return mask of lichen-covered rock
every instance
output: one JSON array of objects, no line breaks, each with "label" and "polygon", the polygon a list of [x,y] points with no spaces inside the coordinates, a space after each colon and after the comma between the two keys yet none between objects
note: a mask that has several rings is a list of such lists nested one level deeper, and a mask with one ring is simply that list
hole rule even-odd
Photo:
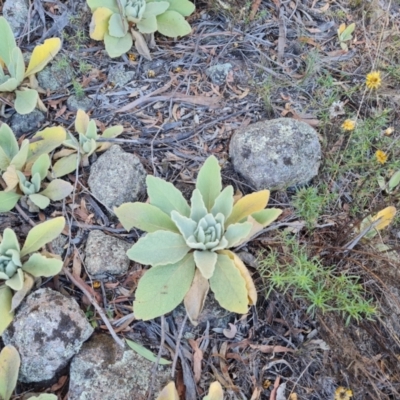
[{"label": "lichen-covered rock", "polygon": [[98,279],[108,274],[117,275],[123,274],[128,270],[130,261],[125,252],[131,247],[131,245],[115,237],[105,234],[97,229],[89,233],[86,245],[85,258],[86,267],[89,274]]},{"label": "lichen-covered rock", "polygon": [[225,83],[229,73],[232,69],[232,64],[228,63],[224,63],[226,64],[217,64],[206,69],[206,74],[214,84],[219,86]]},{"label": "lichen-covered rock", "polygon": [[109,80],[116,88],[125,86],[128,83],[135,77],[135,72],[133,71],[125,71],[124,65],[120,64],[115,67],[111,68],[110,73],[109,71],[108,78]]},{"label": "lichen-covered rock", "polygon": [[[72,360],[70,370],[69,400],[133,400],[145,400],[152,380],[154,364],[130,349],[121,349],[109,335],[101,334],[95,336],[83,345],[81,350]],[[158,365],[153,387],[153,400],[169,379],[169,368]]]},{"label": "lichen-covered rock", "polygon": [[321,157],[321,148],[316,131],[306,123],[288,118],[281,118],[273,120],[265,121],[252,124],[235,132],[230,143],[230,156],[235,170],[251,185],[258,190],[266,189],[277,190],[307,183],[318,173]]},{"label": "lichen-covered rock", "polygon": [[85,96],[86,97],[79,98],[74,95],[72,95],[67,98],[67,106],[70,111],[78,111],[78,109],[80,109],[84,111],[88,111],[92,105],[92,100],[89,98]]},{"label": "lichen-covered rock", "polygon": [[122,203],[136,201],[145,191],[145,183],[146,173],[139,159],[135,155],[124,152],[119,145],[114,145],[98,158],[98,159],[91,167],[90,175],[88,181],[89,185],[94,196],[106,206],[111,209],[115,206],[120,206]]},{"label": "lichen-covered rock", "polygon": [[3,15],[7,20],[13,32],[15,37],[17,37],[21,35],[26,24],[28,20],[29,12],[29,4],[27,0],[6,0],[3,5],[2,11]]},{"label": "lichen-covered rock", "polygon": [[17,310],[14,320],[3,334],[2,338],[5,344],[10,344],[16,347],[21,357],[21,364],[19,376],[19,380],[23,382],[40,382],[52,379],[58,371],[65,367],[71,358],[78,352],[82,345],[93,333],[93,328],[86,319],[84,314],[75,300],[65,296],[58,292],[47,289],[40,289],[28,296],[24,302]]},{"label": "lichen-covered rock", "polygon": [[37,74],[37,77],[40,87],[45,90],[49,90],[53,92],[63,89],[65,89],[66,85],[71,84],[74,77],[74,73],[72,68],[68,61],[64,62],[60,57],[56,57],[55,61],[52,62],[50,66],[47,66],[41,71]]},{"label": "lichen-covered rock", "polygon": [[23,115],[16,113],[15,112],[11,118],[10,123],[11,128],[16,136],[18,137],[24,134],[35,133],[40,130],[41,125],[45,118],[44,114],[40,111],[38,109],[34,109],[31,113]]}]

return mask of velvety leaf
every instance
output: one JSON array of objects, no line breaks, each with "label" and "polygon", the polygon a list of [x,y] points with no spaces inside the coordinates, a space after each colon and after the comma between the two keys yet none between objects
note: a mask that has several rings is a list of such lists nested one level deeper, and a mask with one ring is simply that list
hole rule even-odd
[{"label": "velvety leaf", "polygon": [[18,47],[17,47],[12,50],[12,52],[11,56],[12,60],[8,67],[9,72],[13,78],[14,78],[20,83],[23,81],[24,77],[25,67],[23,55],[21,51]]},{"label": "velvety leaf", "polygon": [[20,251],[20,247],[17,236],[13,230],[9,228],[6,228],[3,233],[3,236],[1,241],[0,242],[0,253],[4,253],[7,250],[15,250],[18,252]]},{"label": "velvety leaf", "polygon": [[220,167],[218,161],[215,156],[209,156],[199,171],[196,183],[196,187],[200,192],[203,198],[206,207],[209,212],[214,205],[215,201],[221,192],[222,186],[221,182]]},{"label": "velvety leaf", "polygon": [[135,294],[135,301],[133,306],[134,314],[137,319],[149,320],[160,316],[172,311],[175,307],[181,303],[185,295],[188,291],[193,280],[195,271],[195,266],[192,253],[188,255],[178,262],[165,265],[160,265],[149,269],[139,281]]},{"label": "velvety leaf", "polygon": [[128,24],[125,18],[123,17],[118,13],[113,13],[109,19],[108,31],[109,35],[113,37],[120,38],[124,37],[128,32]]},{"label": "velvety leaf", "polygon": [[269,208],[254,213],[250,215],[256,220],[256,221],[264,227],[268,226],[269,225],[274,221],[282,214],[282,210],[274,208]]},{"label": "velvety leaf", "polygon": [[18,291],[13,295],[11,305],[11,312],[13,312],[21,303],[28,293],[29,293],[33,286],[35,282],[34,278],[29,274],[24,274],[24,280],[22,289]]},{"label": "velvety leaf", "polygon": [[86,112],[81,109],[78,109],[75,119],[75,128],[76,132],[81,133],[79,134],[85,135],[89,124],[90,119],[88,114],[84,113]]},{"label": "velvety leaf", "polygon": [[191,199],[191,210],[190,217],[193,221],[198,222],[203,218],[205,217],[208,211],[206,206],[203,200],[203,197],[199,189],[195,189],[192,194]]},{"label": "velvety leaf", "polygon": [[13,32],[9,24],[6,19],[2,16],[0,16],[0,38],[1,36],[0,45],[0,57],[7,65],[10,63],[12,50],[16,47],[16,43]]},{"label": "velvety leaf", "polygon": [[226,222],[226,226],[241,221],[250,215],[256,212],[263,210],[266,206],[268,202],[270,192],[267,190],[263,190],[245,196],[238,200],[234,206],[231,214]]},{"label": "velvety leaf", "polygon": [[239,223],[231,224],[227,229],[224,235],[228,242],[228,248],[236,246],[243,238],[247,237],[251,230],[252,226],[252,224],[248,222],[244,222],[246,223]]},{"label": "velvety leaf", "polygon": [[57,400],[58,398],[57,396],[53,394],[43,393],[38,396],[31,397],[28,399],[33,400]]},{"label": "velvety leaf", "polygon": [[233,262],[235,266],[239,271],[246,283],[246,288],[248,293],[249,305],[255,305],[257,301],[257,291],[255,287],[254,282],[247,268],[244,264],[242,260],[233,252],[228,250],[223,250],[218,253],[228,256]]},{"label": "velvety leaf", "polygon": [[18,153],[19,149],[18,143],[13,132],[9,126],[4,122],[0,127],[0,148],[2,151],[0,158],[0,171],[6,169],[10,163],[11,159]]},{"label": "velvety leaf", "polygon": [[18,377],[21,360],[18,352],[15,347],[11,345],[6,345],[3,349],[0,354],[0,398],[6,400],[10,399],[16,386]]},{"label": "velvety leaf", "polygon": [[171,11],[175,11],[186,17],[191,15],[195,10],[195,5],[191,2],[187,0],[169,0],[170,5],[168,10]]},{"label": "velvety leaf", "polygon": [[[113,11],[105,7],[101,7],[96,9],[93,13],[90,25],[90,37],[95,40],[99,41],[104,39],[104,35],[108,32],[109,22],[111,15],[113,15]],[[82,133],[78,129],[77,132]]]},{"label": "velvety leaf", "polygon": [[152,33],[156,32],[158,28],[157,21],[157,17],[153,15],[149,15],[148,17],[142,19],[136,23],[136,26],[140,33],[146,34],[147,33]]},{"label": "velvety leaf", "polygon": [[53,176],[57,178],[59,178],[71,173],[76,170],[79,165],[78,160],[78,156],[77,152],[66,157],[64,157],[60,159],[54,164],[52,168]]},{"label": "velvety leaf", "polygon": [[136,202],[134,203],[126,203],[117,208],[114,208],[114,211],[124,228],[129,232],[134,227],[149,233],[164,230],[170,231],[178,233],[178,229],[170,217],[158,208],[150,204],[144,203]]},{"label": "velvety leaf", "polygon": [[158,361],[157,358],[159,358],[155,355],[149,350],[143,346],[133,341],[126,339],[125,340],[129,347],[137,353],[148,360],[154,363],[158,362],[158,364],[163,365],[168,365],[172,363],[172,362],[161,357]]},{"label": "velvety leaf", "polygon": [[167,214],[170,215],[173,210],[184,216],[189,217],[190,213],[190,208],[183,196],[181,192],[177,189],[170,183],[163,180],[150,175],[148,175],[146,179],[147,189],[151,204],[157,207],[163,211]]},{"label": "velvety leaf", "polygon": [[131,29],[131,34],[135,41],[135,47],[139,54],[145,58],[146,59],[151,61],[152,59],[147,43],[143,36],[140,32],[136,31],[133,29]]},{"label": "velvety leaf", "polygon": [[248,311],[248,292],[246,286],[246,282],[232,261],[228,256],[219,253],[213,276],[210,279],[210,285],[211,289],[214,293],[216,299],[221,306],[229,311],[243,314]]},{"label": "velvety leaf", "polygon": [[24,278],[24,274],[22,269],[20,268],[18,268],[16,273],[14,274],[12,278],[8,279],[5,283],[6,285],[15,291],[18,291],[22,289],[23,288]]},{"label": "velvety leaf", "polygon": [[204,278],[199,269],[196,268],[195,275],[193,281],[189,290],[185,296],[184,301],[184,305],[188,316],[192,324],[195,326],[198,324],[198,319],[203,309],[204,305],[209,289],[209,285],[208,280]]},{"label": "velvety leaf", "polygon": [[13,294],[11,289],[7,285],[2,285],[0,288],[0,335],[2,335],[5,330],[12,321],[15,313],[10,312],[12,299]]},{"label": "velvety leaf", "polygon": [[128,257],[132,260],[147,265],[161,265],[178,262],[180,260],[188,253],[190,249],[187,245],[183,237],[179,234],[167,231],[156,231],[158,232],[149,233],[144,237],[140,238],[127,252]]},{"label": "velvety leaf", "polygon": [[211,383],[208,394],[203,400],[224,400],[224,393],[221,385],[219,382],[215,381],[216,382]]},{"label": "velvety leaf", "polygon": [[13,157],[10,164],[16,168],[14,169],[21,170],[27,161],[29,150],[29,140],[25,139],[22,143],[20,149],[17,154]]},{"label": "velvety leaf", "polygon": [[174,382],[169,382],[163,389],[159,395],[158,396],[156,400],[179,400],[179,395],[176,389],[175,384]]},{"label": "velvety leaf", "polygon": [[163,13],[169,9],[170,5],[170,1],[159,1],[155,2],[148,2],[146,5],[145,11],[144,12],[142,18],[147,18],[152,15],[155,16],[159,15]]},{"label": "velvety leaf", "polygon": [[9,78],[7,81],[1,84],[0,85],[0,92],[12,92],[18,87],[20,83],[17,79],[13,78]]},{"label": "velvety leaf", "polygon": [[16,96],[14,104],[15,109],[19,114],[23,115],[31,113],[35,108],[37,104],[38,100],[38,92],[33,89],[26,89],[24,90],[15,90]]},{"label": "velvety leaf", "polygon": [[26,263],[24,263],[22,269],[30,274],[35,277],[48,277],[56,275],[61,271],[63,263],[60,259],[54,258],[49,258],[45,257],[39,253],[33,253],[30,257]]},{"label": "velvety leaf", "polygon": [[194,258],[197,269],[198,268],[205,279],[210,279],[212,276],[214,272],[215,267],[217,260],[217,255],[215,252],[207,251],[200,251],[196,250],[195,252],[194,250]]},{"label": "velvety leaf", "polygon": [[188,35],[193,30],[189,24],[182,15],[175,11],[166,11],[166,12],[156,17],[157,19],[158,32],[168,37],[175,37]]},{"label": "velvety leaf", "polygon": [[12,191],[8,192],[2,191],[0,191],[0,213],[8,212],[14,208],[21,196],[21,195],[18,194]]},{"label": "velvety leaf", "polygon": [[214,205],[211,210],[211,213],[215,216],[219,213],[223,214],[225,216],[225,220],[228,218],[232,211],[233,207],[234,198],[233,197],[233,187],[231,186],[227,186],[218,196],[215,201]]},{"label": "velvety leaf", "polygon": [[133,42],[132,36],[129,32],[121,38],[111,36],[107,33],[105,33],[104,38],[105,47],[108,54],[111,58],[119,57],[123,54],[127,53],[131,49]]},{"label": "velvety leaf", "polygon": [[44,43],[35,47],[32,53],[28,67],[25,73],[25,78],[40,71],[54,58],[61,48],[61,40],[58,38],[52,38],[44,41]]},{"label": "velvety leaf", "polygon": [[[104,131],[101,136],[101,138],[105,139],[106,138],[114,138],[118,136],[122,133],[124,129],[122,125],[118,125],[116,126],[110,127],[104,130]],[[112,143],[110,142],[103,142],[99,144],[95,144],[99,147],[97,147],[97,151],[104,151],[111,147]]]},{"label": "velvety leaf", "polygon": [[193,235],[195,230],[197,226],[196,222],[191,219],[184,216],[183,216],[176,211],[172,211],[171,213],[171,217],[173,221],[178,228],[180,232],[185,239],[186,240],[191,236]]},{"label": "velvety leaf", "polygon": [[35,193],[28,196],[29,198],[38,208],[43,209],[47,208],[48,207],[50,203],[50,199],[38,193]]},{"label": "velvety leaf", "polygon": [[101,7],[104,7],[109,9],[114,13],[119,13],[119,11],[118,4],[116,0],[87,0],[87,3],[92,12]]},{"label": "velvety leaf", "polygon": [[18,173],[21,173],[12,165],[11,164],[3,174],[2,177],[7,185],[6,190],[7,192],[13,190],[18,186],[19,182],[19,177]]},{"label": "velvety leaf", "polygon": [[51,181],[43,191],[38,194],[40,194],[47,197],[48,198],[53,201],[57,201],[61,200],[65,198],[70,194],[71,194],[73,190],[73,186],[70,183],[60,179],[56,179],[52,181]]},{"label": "velvety leaf", "polygon": [[47,154],[41,154],[36,160],[33,164],[32,166],[31,173],[32,176],[36,174],[37,172],[39,175],[41,180],[43,180],[47,175],[48,170],[51,164],[49,155]]},{"label": "velvety leaf", "polygon": [[65,217],[58,217],[46,221],[42,223],[37,225],[30,230],[25,241],[25,243],[21,251],[21,257],[36,251],[59,236],[64,228],[65,224]]}]

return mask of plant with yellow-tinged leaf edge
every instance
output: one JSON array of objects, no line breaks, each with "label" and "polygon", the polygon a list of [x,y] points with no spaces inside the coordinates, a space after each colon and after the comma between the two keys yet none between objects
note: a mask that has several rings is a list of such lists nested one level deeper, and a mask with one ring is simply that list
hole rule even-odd
[{"label": "plant with yellow-tinged leaf edge", "polygon": [[46,252],[38,252],[46,243],[50,242],[59,236],[64,228],[66,220],[62,217],[58,217],[37,225],[30,230],[23,246],[21,250],[19,242],[13,230],[8,227],[4,230],[0,244],[0,283],[4,283],[0,286],[0,334],[2,334],[13,318],[13,312],[33,286],[35,277],[49,277],[58,274],[62,267],[62,262],[56,255]]},{"label": "plant with yellow-tinged leaf edge", "polygon": [[133,44],[133,39],[139,53],[145,57],[151,59],[148,47],[142,34],[153,34],[157,31],[166,36],[171,37],[175,37],[187,35],[191,32],[191,27],[184,18],[192,14],[195,8],[194,4],[187,0],[86,0],[93,14],[90,26],[90,37],[95,40],[104,40],[106,50],[110,57],[118,57],[129,51]]},{"label": "plant with yellow-tinged leaf edge", "polygon": [[141,279],[135,294],[134,311],[136,318],[147,320],[160,316],[173,310],[183,300],[190,319],[195,324],[202,309],[205,298],[210,287],[221,306],[230,311],[244,314],[248,311],[248,306],[256,303],[257,293],[249,272],[238,256],[228,249],[244,243],[254,235],[275,220],[282,212],[278,209],[265,209],[269,199],[269,191],[265,190],[246,195],[234,203],[233,188],[229,186],[222,190],[220,168],[216,157],[210,156],[199,171],[195,190],[192,195],[190,207],[183,197],[182,193],[171,184],[153,176],[148,176],[146,181],[150,203],[125,203],[114,210],[125,229],[130,230],[133,226],[149,233],[140,239],[127,253],[128,257],[134,261],[152,266]]},{"label": "plant with yellow-tinged leaf edge", "polygon": [[87,114],[82,110],[78,110],[75,121],[75,129],[79,136],[78,140],[71,134],[69,134],[69,139],[64,141],[63,145],[69,149],[63,149],[54,155],[55,159],[60,158],[53,166],[53,177],[61,177],[76,170],[77,166],[89,166],[89,158],[94,152],[107,150],[111,145],[111,143],[104,141],[99,141],[99,139],[108,139],[118,137],[123,131],[123,127],[120,125],[109,127],[100,135],[97,132],[95,120],[91,120]]},{"label": "plant with yellow-tinged leaf edge", "polygon": [[[158,396],[156,400],[179,400],[179,396],[174,382],[172,381],[166,385]],[[203,400],[223,400],[224,393],[222,388],[219,382],[215,381],[216,382],[211,383],[209,390],[208,395],[203,398]]]},{"label": "plant with yellow-tinged leaf edge", "polygon": [[363,237],[366,239],[372,239],[377,235],[379,231],[387,227],[391,223],[394,218],[396,214],[396,209],[394,206],[390,206],[383,209],[373,216],[368,216],[362,220],[360,225],[359,232],[367,231]]},{"label": "plant with yellow-tinged leaf edge", "polygon": [[53,38],[45,40],[43,45],[35,46],[27,69],[25,69],[25,64],[21,50],[17,46],[13,33],[8,22],[4,17],[0,17],[0,95],[7,97],[8,92],[15,94],[14,107],[18,114],[27,114],[33,111],[40,101],[38,91],[36,90],[37,86],[33,78],[36,73],[41,71],[58,52],[61,47],[61,42],[59,38]]}]

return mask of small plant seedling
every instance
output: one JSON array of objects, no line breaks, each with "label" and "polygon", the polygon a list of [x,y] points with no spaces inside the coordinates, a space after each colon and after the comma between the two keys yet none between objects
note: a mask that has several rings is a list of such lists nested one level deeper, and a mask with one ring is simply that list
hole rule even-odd
[{"label": "small plant seedling", "polygon": [[344,23],[339,26],[337,32],[340,45],[343,50],[348,51],[348,46],[346,42],[350,41],[352,38],[352,33],[354,32],[355,28],[355,23],[353,23],[347,26]]},{"label": "small plant seedling", "polygon": [[143,34],[153,34],[157,31],[166,36],[171,37],[175,37],[187,35],[191,32],[191,27],[184,18],[192,14],[195,8],[194,4],[187,0],[167,0],[163,1],[143,0],[86,0],[93,14],[90,26],[90,37],[95,40],[104,40],[106,50],[110,57],[118,57],[126,53],[131,49],[134,39],[136,48],[140,54],[146,58],[151,60],[150,53]]},{"label": "small plant seedling", "polygon": [[204,301],[210,288],[214,293],[216,299],[223,308],[233,312],[246,313],[250,304],[256,304],[257,294],[250,273],[237,255],[229,249],[244,243],[255,234],[274,221],[282,212],[278,209],[265,209],[269,199],[269,190],[264,190],[244,196],[235,202],[233,195],[233,186],[228,186],[222,191],[220,168],[216,157],[210,156],[200,170],[197,178],[196,187],[191,198],[191,206],[188,205],[181,192],[171,184],[153,176],[148,176],[146,181],[150,203],[126,203],[115,209],[116,214],[125,229],[130,230],[133,226],[147,232],[146,236],[139,239],[127,253],[128,257],[134,261],[152,266],[140,280],[135,294],[134,311],[136,318],[147,320],[160,316],[171,311],[184,300],[185,307],[191,321],[195,324],[203,307]]},{"label": "small plant seedling", "polygon": [[120,125],[109,127],[100,136],[97,132],[97,128],[95,120],[91,120],[87,114],[82,110],[78,110],[75,121],[75,129],[79,136],[78,141],[73,135],[69,133],[69,139],[64,141],[63,145],[69,149],[63,149],[54,155],[54,159],[58,159],[53,168],[53,176],[58,178],[66,175],[76,170],[79,165],[84,166],[89,166],[89,157],[95,152],[100,151],[104,151],[111,146],[111,142],[98,141],[98,139],[114,138],[120,135],[123,131],[123,127]]},{"label": "small plant seedling", "polygon": [[15,110],[20,114],[27,114],[33,111],[35,107],[39,104],[43,105],[40,101],[35,80],[31,79],[36,73],[41,71],[48,63],[57,54],[61,47],[61,42],[59,38],[53,38],[45,40],[43,44],[35,47],[26,70],[22,52],[17,46],[14,35],[8,22],[4,17],[0,17],[0,35],[1,39],[0,52],[0,95],[7,97],[12,96]]},{"label": "small plant seedling", "polygon": [[65,223],[64,217],[58,217],[37,225],[30,230],[21,249],[16,235],[12,229],[8,228],[4,230],[0,244],[0,282],[4,281],[0,288],[0,336],[13,319],[13,312],[19,305],[23,299],[33,286],[36,277],[50,277],[59,273],[63,264],[59,257],[53,254],[46,252],[38,252],[43,246],[58,237],[64,229]]}]

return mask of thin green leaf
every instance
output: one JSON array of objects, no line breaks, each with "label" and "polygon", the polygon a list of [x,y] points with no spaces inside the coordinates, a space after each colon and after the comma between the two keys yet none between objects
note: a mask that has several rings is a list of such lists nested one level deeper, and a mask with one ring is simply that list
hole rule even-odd
[{"label": "thin green leaf", "polygon": [[3,349],[0,354],[0,398],[5,400],[9,400],[11,397],[17,382],[20,365],[21,362],[19,354],[15,347],[11,345],[6,345]]},{"label": "thin green leaf", "polygon": [[388,186],[389,192],[396,188],[399,185],[400,181],[400,170],[396,172],[395,172],[390,179],[388,183]]},{"label": "thin green leaf", "polygon": [[172,363],[172,362],[163,358],[161,358],[158,360],[156,355],[155,355],[149,350],[143,346],[133,341],[126,339],[125,340],[129,347],[137,353],[148,360],[155,363],[158,362],[158,364],[163,365],[168,365]]},{"label": "thin green leaf", "polygon": [[218,161],[215,156],[209,156],[203,165],[200,170],[197,178],[196,187],[200,192],[203,198],[206,207],[209,212],[214,205],[215,201],[221,192],[222,187],[220,171],[220,167]]}]

